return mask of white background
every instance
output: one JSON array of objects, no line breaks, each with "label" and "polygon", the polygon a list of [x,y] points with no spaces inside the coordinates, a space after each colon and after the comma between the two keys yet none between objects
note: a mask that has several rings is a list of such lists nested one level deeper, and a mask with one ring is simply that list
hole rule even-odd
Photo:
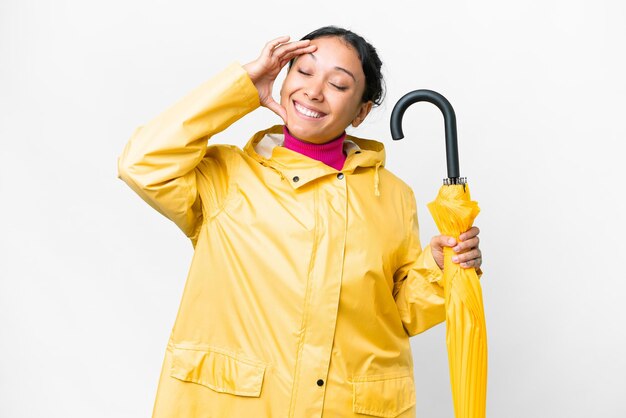
[{"label": "white background", "polygon": [[[442,117],[434,105],[415,104],[404,117],[405,141],[392,142],[387,125],[392,107],[404,93],[419,88],[435,89],[451,100],[457,114],[461,170],[482,210],[477,219],[484,258],[482,281],[489,338],[488,417],[626,417],[626,316],[624,312],[624,162],[626,74],[626,6],[622,0],[369,2],[359,1],[305,2],[281,1],[228,2],[190,1],[0,1],[0,417],[150,417],[166,343],[178,306],[192,253],[191,245],[173,224],[154,211],[117,178],[116,161],[132,131],[233,61],[248,62],[256,57],[266,41],[286,33],[297,39],[317,27],[333,24],[349,27],[372,42],[382,56],[388,89],[387,99],[354,134],[383,141],[387,148],[387,166],[416,190],[423,243],[437,232],[425,205],[434,198],[446,172]],[[444,324],[412,339],[415,361],[418,417],[452,417]],[[252,133],[281,121],[264,107],[242,119],[212,141],[243,145]]]}]

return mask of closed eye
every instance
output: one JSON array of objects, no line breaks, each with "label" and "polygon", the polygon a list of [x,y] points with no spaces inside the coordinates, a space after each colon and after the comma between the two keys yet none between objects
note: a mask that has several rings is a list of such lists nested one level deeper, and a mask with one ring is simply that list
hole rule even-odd
[{"label": "closed eye", "polygon": [[348,87],[346,86],[341,86],[336,84],[330,83],[332,86],[341,91],[344,91],[348,89]]},{"label": "closed eye", "polygon": [[308,76],[312,75],[311,74],[304,71],[300,69],[296,70],[298,71],[298,73]]}]

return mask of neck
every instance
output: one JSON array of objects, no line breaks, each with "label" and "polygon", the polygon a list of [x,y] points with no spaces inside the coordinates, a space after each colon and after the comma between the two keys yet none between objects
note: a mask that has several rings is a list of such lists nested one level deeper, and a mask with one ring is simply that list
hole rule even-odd
[{"label": "neck", "polygon": [[343,145],[346,134],[345,132],[338,137],[326,143],[320,144],[308,143],[296,138],[290,134],[286,126],[283,129],[285,139],[283,146],[286,148],[294,151],[321,162],[338,170],[342,170],[346,157],[343,152]]}]

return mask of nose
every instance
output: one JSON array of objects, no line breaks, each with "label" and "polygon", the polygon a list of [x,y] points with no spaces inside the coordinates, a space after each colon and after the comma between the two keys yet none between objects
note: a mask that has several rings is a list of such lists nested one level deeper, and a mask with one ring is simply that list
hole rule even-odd
[{"label": "nose", "polygon": [[305,86],[304,93],[307,97],[309,99],[313,101],[323,101],[323,82],[320,78],[312,77]]}]

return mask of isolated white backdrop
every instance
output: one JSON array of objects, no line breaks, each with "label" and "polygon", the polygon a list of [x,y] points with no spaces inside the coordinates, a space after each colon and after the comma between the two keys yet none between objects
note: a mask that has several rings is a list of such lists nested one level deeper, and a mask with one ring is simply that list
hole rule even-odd
[{"label": "isolated white backdrop", "polygon": [[[8,418],[37,417],[149,417],[167,339],[174,320],[192,254],[191,245],[175,226],[155,212],[116,177],[116,160],[132,131],[230,63],[253,60],[266,41],[286,33],[297,39],[316,27],[335,23],[361,33],[377,47],[383,60],[388,89],[387,99],[354,134],[384,141],[388,151],[387,167],[413,186],[418,200],[422,240],[426,243],[437,231],[425,205],[433,199],[446,173],[442,116],[432,104],[414,105],[404,116],[405,141],[391,142],[387,123],[394,103],[406,92],[419,88],[438,90],[450,100],[457,114],[461,168],[482,211],[475,223],[481,228],[484,276],[482,280],[489,337],[488,417],[625,417],[626,317],[624,310],[624,162],[626,74],[626,7],[621,0],[380,2],[348,1],[289,2],[129,1],[0,1],[0,416]],[[452,417],[443,324],[412,339],[415,362],[418,417]],[[281,120],[263,107],[212,140],[242,146],[252,133]]]}]

